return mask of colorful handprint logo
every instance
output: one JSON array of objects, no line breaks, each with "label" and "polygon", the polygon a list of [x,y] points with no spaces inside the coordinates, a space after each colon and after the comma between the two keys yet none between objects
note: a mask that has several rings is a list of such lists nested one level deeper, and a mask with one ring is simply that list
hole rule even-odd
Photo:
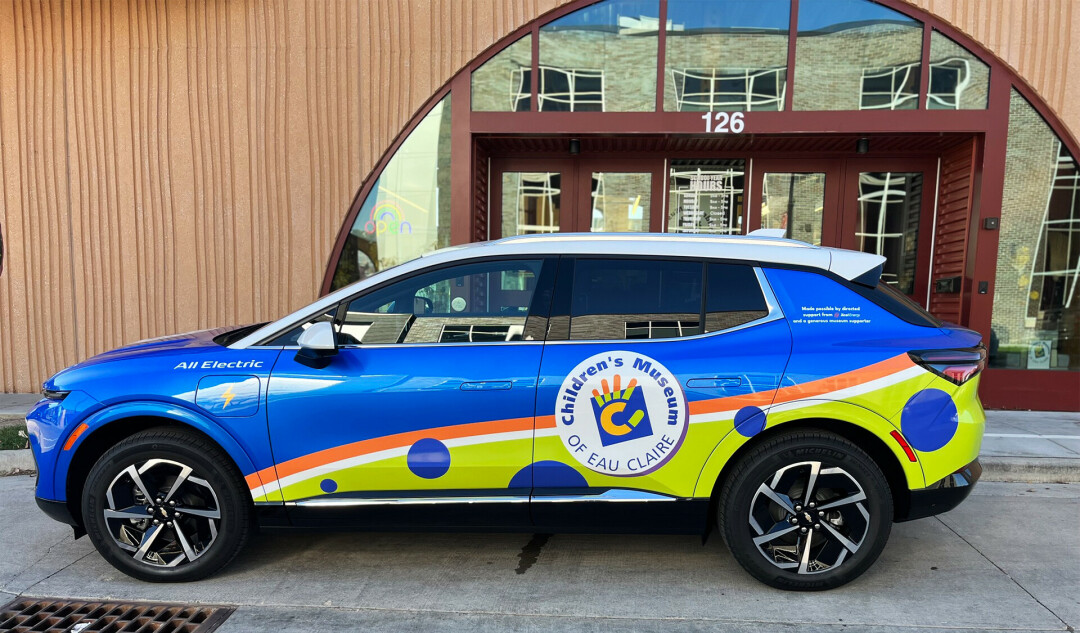
[{"label": "colorful handprint logo", "polygon": [[598,425],[600,439],[603,446],[608,446],[643,437],[651,437],[652,430],[643,390],[638,387],[636,379],[631,379],[625,390],[621,389],[621,375],[615,374],[611,386],[606,378],[601,381],[602,391],[596,389],[592,390],[593,399],[592,406]]}]

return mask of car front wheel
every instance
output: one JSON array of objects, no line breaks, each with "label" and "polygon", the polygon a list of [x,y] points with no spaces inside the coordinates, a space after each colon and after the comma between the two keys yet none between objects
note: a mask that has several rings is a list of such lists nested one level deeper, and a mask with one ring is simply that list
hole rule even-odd
[{"label": "car front wheel", "polygon": [[890,488],[878,465],[864,452],[845,438],[824,431],[798,430],[769,439],[742,457],[723,487],[718,505],[720,529],[734,557],[751,575],[776,588],[795,590],[821,590],[841,586],[862,574],[882,552],[891,530],[893,506]]},{"label": "car front wheel", "polygon": [[103,557],[115,567],[129,575],[146,581],[171,582],[197,580],[215,572],[230,562],[244,545],[250,532],[250,505],[243,482],[227,454],[201,436],[180,429],[156,428],[134,434],[106,451],[89,472],[82,500],[82,515],[90,538]]}]

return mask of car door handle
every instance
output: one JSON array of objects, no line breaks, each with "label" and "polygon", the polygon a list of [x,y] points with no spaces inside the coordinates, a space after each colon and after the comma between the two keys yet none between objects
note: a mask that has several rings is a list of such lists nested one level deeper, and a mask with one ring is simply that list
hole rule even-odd
[{"label": "car door handle", "polygon": [[470,391],[495,390],[508,390],[512,388],[512,381],[480,381],[478,382],[463,382],[460,387],[461,390]]},{"label": "car door handle", "polygon": [[688,388],[701,389],[711,389],[737,387],[742,385],[742,381],[741,377],[710,377],[708,378],[702,377],[688,379],[686,385]]}]

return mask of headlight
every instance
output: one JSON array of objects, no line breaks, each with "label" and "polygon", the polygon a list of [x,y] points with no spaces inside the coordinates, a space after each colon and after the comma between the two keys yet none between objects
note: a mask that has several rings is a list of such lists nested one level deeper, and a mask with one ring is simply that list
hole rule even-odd
[{"label": "headlight", "polygon": [[54,401],[62,401],[69,395],[70,391],[54,390],[47,389],[45,386],[42,386],[41,393],[44,398]]}]

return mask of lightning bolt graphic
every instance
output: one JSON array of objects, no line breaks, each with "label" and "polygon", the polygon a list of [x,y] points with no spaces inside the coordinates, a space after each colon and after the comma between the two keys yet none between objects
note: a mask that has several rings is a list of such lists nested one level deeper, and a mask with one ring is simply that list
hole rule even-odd
[{"label": "lightning bolt graphic", "polygon": [[232,390],[234,385],[230,385],[227,390],[223,393],[224,403],[223,408],[226,408],[232,401],[236,394]]}]

